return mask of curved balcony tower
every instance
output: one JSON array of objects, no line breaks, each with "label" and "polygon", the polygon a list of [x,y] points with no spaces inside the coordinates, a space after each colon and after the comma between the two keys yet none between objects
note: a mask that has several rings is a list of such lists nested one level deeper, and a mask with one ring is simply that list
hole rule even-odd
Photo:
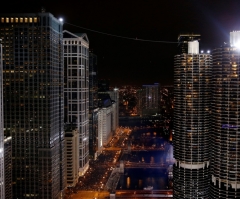
[{"label": "curved balcony tower", "polygon": [[212,112],[212,118],[211,153],[211,175],[210,198],[214,199],[216,198],[220,199],[231,198],[240,198],[240,114],[239,116],[240,108],[240,75],[240,50],[238,46],[240,39],[240,31],[230,32],[230,45],[225,45],[221,47],[217,48],[213,51],[213,73],[212,77],[213,87],[212,91],[213,95]]},{"label": "curved balcony tower", "polygon": [[211,65],[211,54],[199,54],[198,49],[198,41],[193,41],[188,43],[188,53],[179,54],[175,56],[174,71],[174,132],[173,136],[174,156],[176,161],[173,167],[173,176],[174,180],[173,193],[173,198],[178,199],[189,198],[198,198],[207,199],[208,197],[209,183],[209,157],[210,159],[209,144],[210,116],[210,103],[211,97],[210,93]]}]

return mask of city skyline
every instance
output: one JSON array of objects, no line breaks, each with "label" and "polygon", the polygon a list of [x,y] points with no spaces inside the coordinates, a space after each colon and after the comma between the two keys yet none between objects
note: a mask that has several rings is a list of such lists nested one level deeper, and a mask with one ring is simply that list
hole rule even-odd
[{"label": "city skyline", "polygon": [[[56,3],[44,1],[38,2],[25,1],[24,3],[15,1],[7,3],[5,7],[0,8],[0,13],[27,12],[40,12],[42,6],[43,7],[55,16],[64,18],[64,24],[63,29],[68,30],[74,33],[79,32],[86,33],[90,41],[90,48],[98,56],[99,74],[99,78],[109,78],[112,86],[120,86],[123,84],[137,84],[135,85],[149,84],[153,82],[158,82],[164,85],[173,84],[173,57],[176,53],[177,43],[169,43],[147,42],[139,41],[140,39],[177,42],[178,35],[181,33],[194,33],[201,34],[201,43],[200,50],[211,50],[225,42],[229,41],[228,36],[229,31],[240,29],[238,22],[240,18],[237,9],[240,5],[240,1],[234,0],[227,3],[214,0],[208,3],[206,0],[196,1],[184,0],[186,1],[171,1],[165,2],[153,1],[149,2],[141,1],[133,1],[126,3],[122,2],[100,1],[89,0],[91,1],[69,1],[68,4],[60,2]],[[131,38],[136,38],[136,40],[131,40],[109,36],[86,30],[79,27]],[[72,24],[78,27],[68,25]]]}]

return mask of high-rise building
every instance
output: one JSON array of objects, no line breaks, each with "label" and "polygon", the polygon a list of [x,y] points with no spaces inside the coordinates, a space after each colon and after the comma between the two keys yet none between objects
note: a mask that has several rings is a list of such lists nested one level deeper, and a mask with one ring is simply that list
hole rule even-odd
[{"label": "high-rise building", "polygon": [[199,46],[198,41],[188,42],[189,47],[187,53],[180,54],[175,56],[174,71],[174,127],[173,142],[175,163],[173,167],[173,198],[178,199],[187,198],[185,199],[200,198],[205,199],[209,198],[208,194],[209,188],[209,171],[210,153],[209,149],[210,119],[210,111],[211,89],[210,85],[211,75],[211,54],[199,54]]},{"label": "high-rise building", "polygon": [[64,175],[65,173],[63,117],[63,76],[62,33],[62,23],[51,14],[43,11],[42,13],[1,14],[0,19],[0,38],[2,39],[3,51],[3,71],[4,127],[6,136],[11,135],[12,139],[12,169],[13,198],[30,198],[53,199],[62,197],[63,191],[66,187]]},{"label": "high-rise building", "polygon": [[101,136],[99,136],[99,126],[98,122],[99,108],[96,108],[91,111],[91,114],[89,114],[89,151],[90,157],[95,160],[102,151],[103,147],[101,140],[102,140]]},{"label": "high-rise building", "polygon": [[89,52],[89,111],[90,111],[98,107],[98,76],[97,61],[97,57],[93,52]]},{"label": "high-rise building", "polygon": [[160,114],[160,87],[159,83],[155,83],[152,85],[142,85],[142,94],[141,98],[142,102],[142,116],[149,116],[153,115]]},{"label": "high-rise building", "polygon": [[14,198],[12,196],[12,140],[11,136],[4,138],[4,163],[5,183],[5,198],[3,199],[10,199]]},{"label": "high-rise building", "polygon": [[136,92],[137,104],[137,114],[141,116],[142,116],[142,94],[143,90],[142,89],[138,89]]},{"label": "high-rise building", "polygon": [[98,85],[97,66],[97,57],[93,52],[89,52],[89,157],[94,159],[97,157],[98,145],[98,140],[97,142],[98,136],[98,89]]},{"label": "high-rise building", "polygon": [[72,125],[66,125],[65,128],[65,138],[66,146],[65,155],[67,167],[66,175],[67,181],[67,186],[70,187],[75,187],[77,183],[79,178],[79,173],[78,175],[79,169],[79,133],[76,128],[72,127]]},{"label": "high-rise building", "polygon": [[[107,103],[113,104],[113,118],[112,116],[113,122],[112,120],[113,125],[112,125],[114,129],[113,128],[114,133],[117,127],[118,129],[119,123],[119,90],[118,88],[114,88],[111,92],[111,90],[100,92],[98,92],[98,96],[100,101],[100,106],[105,106],[104,103],[109,102]],[[109,99],[111,100],[108,100]]]},{"label": "high-rise building", "polygon": [[85,173],[89,166],[89,102],[89,49],[89,41],[87,35],[84,33],[72,33],[66,30],[63,31],[64,55],[64,97],[65,117],[64,121],[66,125],[71,125],[76,128],[79,134],[79,176],[81,176]]},{"label": "high-rise building", "polygon": [[0,39],[0,198],[5,198],[5,192],[4,167],[4,134],[3,113],[3,74],[2,76],[3,68],[3,54],[1,40],[1,36]]},{"label": "high-rise building", "polygon": [[211,149],[211,175],[210,198],[213,199],[217,198],[221,199],[230,198],[240,198],[240,160],[239,156],[240,152],[240,121],[239,117],[240,105],[239,101],[240,95],[240,51],[239,47],[240,37],[240,31],[235,31],[230,33],[230,44],[225,44],[222,46],[213,50],[212,88],[213,97],[212,108],[212,120]]},{"label": "high-rise building", "polygon": [[199,34],[187,33],[189,34],[181,34],[178,36],[178,40],[177,53],[179,54],[188,53],[188,42],[195,41],[200,41],[201,37],[201,35]]},{"label": "high-rise building", "polygon": [[112,106],[105,106],[107,107],[102,107],[98,112],[98,125],[99,123],[98,129],[99,133],[98,134],[99,144],[98,142],[99,147],[106,146],[111,139],[112,137],[112,118]]},{"label": "high-rise building", "polygon": [[114,102],[115,106],[115,109],[113,110],[114,112],[114,117],[113,126],[115,127],[114,132],[119,126],[119,89],[115,87],[113,90],[114,91],[110,91],[108,92],[110,96],[110,97],[115,103]]}]

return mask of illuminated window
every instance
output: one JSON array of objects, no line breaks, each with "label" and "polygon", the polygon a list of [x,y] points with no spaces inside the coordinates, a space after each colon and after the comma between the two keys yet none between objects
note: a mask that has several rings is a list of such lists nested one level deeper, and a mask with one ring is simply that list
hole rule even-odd
[{"label": "illuminated window", "polygon": [[23,18],[20,18],[20,23],[23,23]]},{"label": "illuminated window", "polygon": [[14,22],[14,18],[10,18],[12,24]]},{"label": "illuminated window", "polygon": [[32,18],[29,18],[29,22],[32,23],[33,22]]},{"label": "illuminated window", "polygon": [[37,17],[34,17],[34,23],[37,23]]},{"label": "illuminated window", "polygon": [[28,18],[24,18],[24,22],[27,23],[28,23]]},{"label": "illuminated window", "polygon": [[6,18],[6,23],[9,23],[9,18]]},{"label": "illuminated window", "polygon": [[18,18],[15,18],[15,22],[18,23]]},{"label": "illuminated window", "polygon": [[4,18],[1,18],[1,23],[4,23]]}]

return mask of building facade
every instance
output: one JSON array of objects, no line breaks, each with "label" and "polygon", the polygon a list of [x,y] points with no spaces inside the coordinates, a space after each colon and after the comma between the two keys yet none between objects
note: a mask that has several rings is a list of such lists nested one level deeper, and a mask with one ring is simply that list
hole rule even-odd
[{"label": "building facade", "polygon": [[239,47],[240,35],[239,31],[230,32],[230,45],[227,44],[213,50],[213,55],[212,90],[213,95],[212,110],[212,120],[211,149],[211,179],[210,198],[213,199],[217,198],[221,199],[228,198],[240,198],[240,161],[239,157],[240,151],[240,136],[239,138],[240,124],[239,114],[240,106],[239,102],[240,94],[240,52]]},{"label": "building facade", "polygon": [[91,114],[89,114],[89,153],[92,159],[93,158],[95,160],[101,152],[103,148],[102,147],[102,137],[98,134],[99,132],[98,130],[99,126],[98,122],[99,108],[95,108],[95,109],[91,111]]},{"label": "building facade", "polygon": [[211,54],[199,54],[198,40],[188,43],[189,46],[188,53],[179,54],[175,56],[174,71],[174,127],[173,142],[175,163],[173,167],[173,198],[178,199],[189,198],[187,199],[198,198],[206,199],[209,198],[209,172],[210,152],[209,148],[210,118],[210,111],[211,89],[210,85],[211,75]]},{"label": "building facade", "polygon": [[93,52],[89,52],[89,111],[94,109],[98,107],[98,77],[97,60],[97,54],[96,56]]},{"label": "building facade", "polygon": [[98,148],[97,144],[98,134],[98,85],[97,66],[97,57],[93,52],[89,52],[89,157],[94,159],[98,156],[96,152],[98,151],[97,148]]},{"label": "building facade", "polygon": [[63,31],[64,53],[64,104],[65,110],[64,115],[64,121],[66,125],[71,125],[76,128],[79,134],[79,176],[81,176],[85,173],[89,166],[89,62],[89,51],[88,53],[89,45],[89,41],[85,33],[72,33],[66,30]]},{"label": "building facade", "polygon": [[98,121],[98,125],[99,123],[98,130],[99,131],[98,134],[99,135],[98,142],[99,142],[98,145],[100,149],[102,146],[106,146],[112,137],[112,106],[107,106],[109,107],[104,107],[100,109],[99,108]]},{"label": "building facade", "polygon": [[1,36],[0,39],[0,198],[5,198],[5,194],[4,171],[4,134],[3,113],[3,73],[2,75],[3,69],[3,51],[1,41]]},{"label": "building facade", "polygon": [[64,156],[63,105],[63,83],[62,38],[62,23],[49,13],[41,12],[43,13],[2,14],[0,24],[0,36],[3,42],[3,81],[4,103],[4,126],[6,135],[12,135],[12,158],[13,170],[12,174],[13,192],[13,198],[25,198],[30,197],[45,198],[57,198],[61,197],[65,186],[64,171],[65,173]]},{"label": "building facade", "polygon": [[79,173],[79,160],[78,162],[79,156],[79,133],[76,128],[72,128],[71,125],[70,125],[65,128],[65,137],[66,147],[65,153],[67,169],[66,170],[67,186],[70,187],[75,187],[78,181],[79,176],[78,171]]},{"label": "building facade", "polygon": [[3,71],[4,113],[4,126],[6,136],[11,135],[12,139],[12,156],[13,198],[25,198],[30,197],[35,198],[50,199],[61,198],[66,185],[64,175],[65,171],[64,158],[63,106],[63,84],[62,23],[51,14],[44,12],[40,13],[4,14],[0,16],[0,38],[2,39],[3,51]]},{"label": "building facade", "polygon": [[10,199],[14,198],[12,196],[12,140],[11,136],[4,138],[4,163],[5,169],[4,167],[5,179],[5,199]]},{"label": "building facade", "polygon": [[142,116],[146,116],[155,115],[160,113],[160,85],[157,83],[156,83],[152,85],[143,85],[142,88],[142,112]]}]

